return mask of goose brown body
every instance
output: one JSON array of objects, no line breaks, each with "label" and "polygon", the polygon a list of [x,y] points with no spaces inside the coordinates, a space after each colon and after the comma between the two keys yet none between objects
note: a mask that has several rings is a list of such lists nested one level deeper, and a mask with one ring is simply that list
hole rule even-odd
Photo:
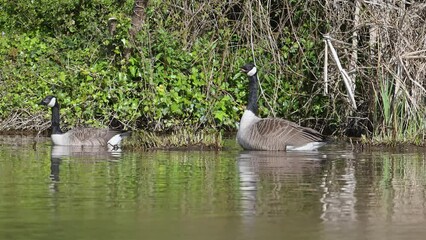
[{"label": "goose brown body", "polygon": [[293,122],[279,118],[261,118],[257,116],[257,87],[258,83],[256,67],[252,64],[248,64],[242,67],[242,71],[247,73],[250,82],[249,87],[249,94],[248,105],[241,119],[239,128],[237,134],[237,141],[245,150],[275,150],[279,151],[296,150],[314,150],[326,144],[326,137],[317,131],[311,128],[303,127]]},{"label": "goose brown body", "polygon": [[107,146],[110,139],[121,132],[109,129],[85,128],[79,128],[75,128],[65,133],[59,134],[51,134],[52,141],[55,145],[74,146],[78,145],[91,146]]},{"label": "goose brown body", "polygon": [[237,134],[237,141],[245,150],[276,150],[281,151],[303,149],[304,146],[310,146],[310,145],[319,147],[325,144],[324,140],[324,136],[315,130],[310,128],[303,127],[293,122],[284,119],[276,118],[258,118],[251,121],[246,128],[240,128]]}]

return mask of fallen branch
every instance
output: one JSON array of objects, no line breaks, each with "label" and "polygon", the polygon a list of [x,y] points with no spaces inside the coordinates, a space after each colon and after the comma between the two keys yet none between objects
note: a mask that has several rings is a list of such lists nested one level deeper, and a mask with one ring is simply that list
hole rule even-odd
[{"label": "fallen branch", "polygon": [[333,46],[330,40],[330,36],[326,34],[325,36],[324,34],[324,38],[327,44],[331,51],[332,56],[342,76],[345,86],[347,90],[350,102],[351,103],[353,108],[355,109],[357,108],[356,101],[355,101],[353,89],[354,83],[351,79],[346,71],[342,67],[336,51]]}]

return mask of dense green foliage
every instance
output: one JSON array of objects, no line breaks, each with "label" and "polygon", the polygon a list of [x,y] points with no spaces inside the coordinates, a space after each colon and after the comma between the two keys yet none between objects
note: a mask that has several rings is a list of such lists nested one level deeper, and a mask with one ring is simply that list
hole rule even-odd
[{"label": "dense green foliage", "polygon": [[[246,62],[256,62],[262,87],[259,102],[261,116],[280,116],[327,133],[343,133],[354,136],[365,135],[370,142],[404,142],[420,144],[425,140],[423,71],[424,63],[421,48],[422,38],[417,37],[418,28],[424,28],[423,20],[404,21],[404,32],[398,33],[391,29],[401,22],[404,16],[419,20],[424,5],[396,6],[399,10],[390,9],[382,15],[366,2],[359,6],[347,1],[325,5],[316,0],[260,1],[221,0],[193,1],[182,0],[174,1],[144,0],[143,11],[135,14],[135,1],[115,0],[61,0],[12,1],[0,0],[0,124],[0,130],[6,128],[45,130],[48,125],[37,126],[49,119],[50,113],[36,104],[47,94],[58,95],[61,104],[64,126],[86,125],[162,131],[180,129],[235,130],[246,103],[247,93],[247,79],[238,69]],[[324,95],[325,82],[322,78],[324,62],[323,33],[329,33],[342,41],[336,43],[340,60],[346,69],[354,73],[356,110],[347,101],[347,93],[335,63],[329,60],[328,93]],[[349,19],[355,18],[356,6],[367,12],[360,16],[359,27]],[[380,45],[368,36],[375,32],[387,41]],[[403,46],[404,55],[394,49],[394,38]],[[371,19],[389,19],[381,23],[371,26]],[[406,59],[401,71],[400,55]],[[353,33],[360,34],[354,43]],[[141,20],[142,25],[136,25],[135,19]],[[410,43],[415,49],[403,44]],[[13,122],[20,123],[10,127]]]},{"label": "dense green foliage", "polygon": [[[138,34],[133,39],[130,34],[133,1],[104,0],[90,1],[73,0],[61,1],[56,0],[14,1],[1,0],[0,26],[3,33],[0,39],[0,67],[2,71],[0,77],[0,119],[5,118],[13,111],[24,109],[33,112],[45,111],[46,120],[51,114],[37,104],[44,95],[53,94],[58,96],[62,107],[61,113],[65,125],[85,124],[90,125],[120,125],[125,127],[164,130],[177,126],[188,125],[196,128],[200,127],[234,129],[245,106],[247,91],[246,77],[239,73],[239,67],[248,61],[256,60],[264,92],[260,99],[260,111],[263,116],[274,114],[294,119],[325,116],[324,98],[312,94],[316,89],[310,80],[320,74],[318,66],[319,39],[315,39],[317,24],[313,8],[310,18],[301,10],[295,13],[293,21],[301,38],[296,42],[289,26],[279,26],[280,36],[280,46],[276,46],[277,52],[272,52],[268,39],[262,38],[261,33],[254,33],[256,48],[252,51],[248,31],[244,31],[248,12],[245,5],[237,2],[233,5],[213,0],[208,7],[202,1],[187,5],[186,1],[178,1],[178,5],[162,1],[150,1],[146,10],[146,20]],[[113,35],[109,30],[109,17],[117,18],[117,24]],[[281,61],[275,58],[280,53]],[[288,71],[283,72],[283,63]]]}]

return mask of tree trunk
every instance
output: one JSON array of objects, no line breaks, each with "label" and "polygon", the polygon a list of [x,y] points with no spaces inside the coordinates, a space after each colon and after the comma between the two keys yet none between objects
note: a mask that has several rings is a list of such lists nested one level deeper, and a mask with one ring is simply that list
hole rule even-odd
[{"label": "tree trunk", "polygon": [[135,35],[139,32],[144,22],[146,17],[145,10],[148,4],[148,0],[135,0],[134,7],[133,6],[132,25],[130,31],[130,35],[131,39],[134,39]]},{"label": "tree trunk", "polygon": [[[148,0],[135,0],[134,6],[133,9],[133,13],[131,23],[132,23],[131,27],[129,31],[130,44],[134,46],[135,38],[137,34],[141,29],[146,17],[145,10],[146,9],[148,4]],[[125,50],[125,57],[126,61],[130,58],[131,52],[131,48],[129,45]]]}]

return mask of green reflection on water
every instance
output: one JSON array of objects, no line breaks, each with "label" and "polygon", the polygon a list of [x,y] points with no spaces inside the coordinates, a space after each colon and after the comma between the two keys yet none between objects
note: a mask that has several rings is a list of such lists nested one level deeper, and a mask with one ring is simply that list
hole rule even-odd
[{"label": "green reflection on water", "polygon": [[47,145],[40,145],[35,151],[30,145],[12,146],[1,145],[0,150],[0,239],[212,239],[268,239],[275,238],[306,239],[355,239],[370,237],[374,239],[397,239],[401,234],[415,237],[424,232],[424,211],[426,176],[424,152],[405,154],[380,153],[376,152],[355,154],[339,148],[326,149],[320,152],[308,153],[246,152],[234,147],[221,151],[171,151],[107,153],[96,149],[86,149],[83,154],[80,149],[63,149],[56,151]]},{"label": "green reflection on water", "polygon": [[29,147],[3,147],[0,156],[0,231],[2,237],[27,238],[29,233],[34,238],[54,238],[56,232],[71,239],[75,237],[92,236],[91,232],[111,239],[110,232],[123,232],[117,236],[118,239],[133,233],[136,237],[147,234],[138,230],[144,229],[148,231],[159,228],[164,224],[171,227],[182,219],[190,220],[199,216],[220,218],[234,215],[239,204],[238,195],[238,174],[235,158],[226,157],[227,153],[213,152],[147,152],[127,153],[115,157],[105,152],[73,153],[67,156],[54,156],[50,154],[50,147],[40,148],[36,151]]}]

